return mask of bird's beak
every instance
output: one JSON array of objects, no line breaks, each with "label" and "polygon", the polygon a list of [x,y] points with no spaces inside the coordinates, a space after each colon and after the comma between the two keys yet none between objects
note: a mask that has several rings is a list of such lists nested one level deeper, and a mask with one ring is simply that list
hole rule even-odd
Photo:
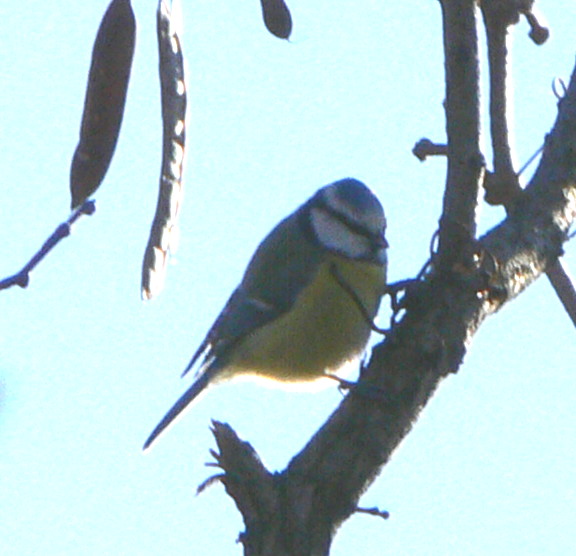
[{"label": "bird's beak", "polygon": [[383,231],[378,237],[377,240],[377,245],[381,248],[388,248],[389,246],[389,244],[385,236]]}]

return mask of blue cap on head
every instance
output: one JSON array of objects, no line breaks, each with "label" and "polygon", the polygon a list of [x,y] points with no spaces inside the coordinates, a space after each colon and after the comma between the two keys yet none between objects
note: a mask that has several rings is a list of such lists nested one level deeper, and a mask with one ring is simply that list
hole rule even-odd
[{"label": "blue cap on head", "polygon": [[377,214],[383,216],[383,209],[381,204],[377,198],[367,186],[362,182],[353,178],[345,178],[335,182],[329,186],[333,191],[338,200],[344,205],[350,208],[359,215],[364,214]]}]

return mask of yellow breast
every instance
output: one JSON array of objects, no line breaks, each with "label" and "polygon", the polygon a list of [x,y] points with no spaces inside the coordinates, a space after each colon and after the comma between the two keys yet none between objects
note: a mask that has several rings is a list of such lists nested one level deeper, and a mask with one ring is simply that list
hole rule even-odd
[{"label": "yellow breast", "polygon": [[370,328],[357,305],[350,296],[336,281],[330,271],[330,265],[336,265],[338,273],[357,294],[372,319],[377,313],[386,278],[384,267],[364,262],[352,261],[328,254],[326,260],[320,267],[314,278],[301,292],[291,310],[272,322],[256,330],[239,343],[229,363],[235,371],[269,378],[275,380],[293,382],[314,380],[322,377],[327,372],[335,371],[345,363],[361,354],[369,340]]}]

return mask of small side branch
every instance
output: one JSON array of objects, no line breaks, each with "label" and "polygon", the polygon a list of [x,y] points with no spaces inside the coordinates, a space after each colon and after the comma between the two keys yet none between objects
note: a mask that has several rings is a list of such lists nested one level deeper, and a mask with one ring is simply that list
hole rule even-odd
[{"label": "small side branch", "polygon": [[[515,173],[509,129],[508,91],[512,89],[507,85],[507,67],[509,59],[507,41],[509,36],[508,28],[518,22],[521,12],[527,17],[532,27],[532,31],[542,38],[543,34],[547,38],[547,29],[541,27],[531,10],[532,2],[503,2],[499,0],[484,0],[481,5],[487,34],[490,81],[490,124],[493,158],[493,172],[487,175],[484,184],[486,201],[493,205],[503,205],[508,213],[513,212],[517,203],[521,198],[522,189],[519,179],[519,173]],[[572,321],[576,324],[576,292],[573,284],[561,262],[557,260],[550,265],[546,271],[547,276]]]},{"label": "small side branch", "polygon": [[385,510],[381,510],[376,507],[372,507],[374,508],[358,508],[356,509],[356,513],[362,513],[382,518],[387,520],[390,516],[389,512]]},{"label": "small side branch", "polygon": [[76,209],[68,219],[57,227],[56,229],[45,242],[40,249],[19,272],[11,276],[0,281],[0,291],[16,285],[25,288],[29,285],[30,274],[34,269],[61,240],[70,235],[72,225],[83,215],[92,215],[95,211],[95,203],[91,200],[86,200],[80,207]]},{"label": "small side branch", "polygon": [[517,174],[514,170],[509,125],[509,113],[507,92],[508,88],[508,75],[507,71],[508,53],[508,27],[518,22],[519,18],[518,8],[511,2],[505,2],[490,0],[484,0],[481,5],[487,35],[490,85],[490,126],[493,156],[493,173],[488,175],[485,181],[485,198],[488,203],[494,205],[508,205],[517,197],[521,190]]},{"label": "small side branch", "polygon": [[545,271],[550,282],[574,326],[576,326],[576,288],[574,283],[560,257]]},{"label": "small side branch", "polygon": [[526,18],[531,29],[529,33],[529,36],[535,44],[542,45],[549,38],[550,34],[549,29],[541,24],[537,16],[532,9],[533,0],[520,0],[520,11]]},{"label": "small side branch", "polygon": [[448,148],[447,145],[434,143],[430,140],[426,138],[422,138],[417,142],[413,148],[412,152],[421,162],[425,161],[428,156],[447,156],[448,152]]}]

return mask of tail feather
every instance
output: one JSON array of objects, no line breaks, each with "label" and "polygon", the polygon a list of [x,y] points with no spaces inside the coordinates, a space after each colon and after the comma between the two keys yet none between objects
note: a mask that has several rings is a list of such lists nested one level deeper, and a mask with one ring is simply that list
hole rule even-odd
[{"label": "tail feather", "polygon": [[143,450],[147,450],[156,439],[191,403],[210,383],[210,374],[205,372],[199,377],[177,401],[154,429],[144,444]]},{"label": "tail feather", "polygon": [[202,343],[197,350],[193,356],[191,360],[185,369],[181,374],[181,378],[185,376],[193,367],[201,355],[206,352],[206,350],[209,344],[208,336]]}]

